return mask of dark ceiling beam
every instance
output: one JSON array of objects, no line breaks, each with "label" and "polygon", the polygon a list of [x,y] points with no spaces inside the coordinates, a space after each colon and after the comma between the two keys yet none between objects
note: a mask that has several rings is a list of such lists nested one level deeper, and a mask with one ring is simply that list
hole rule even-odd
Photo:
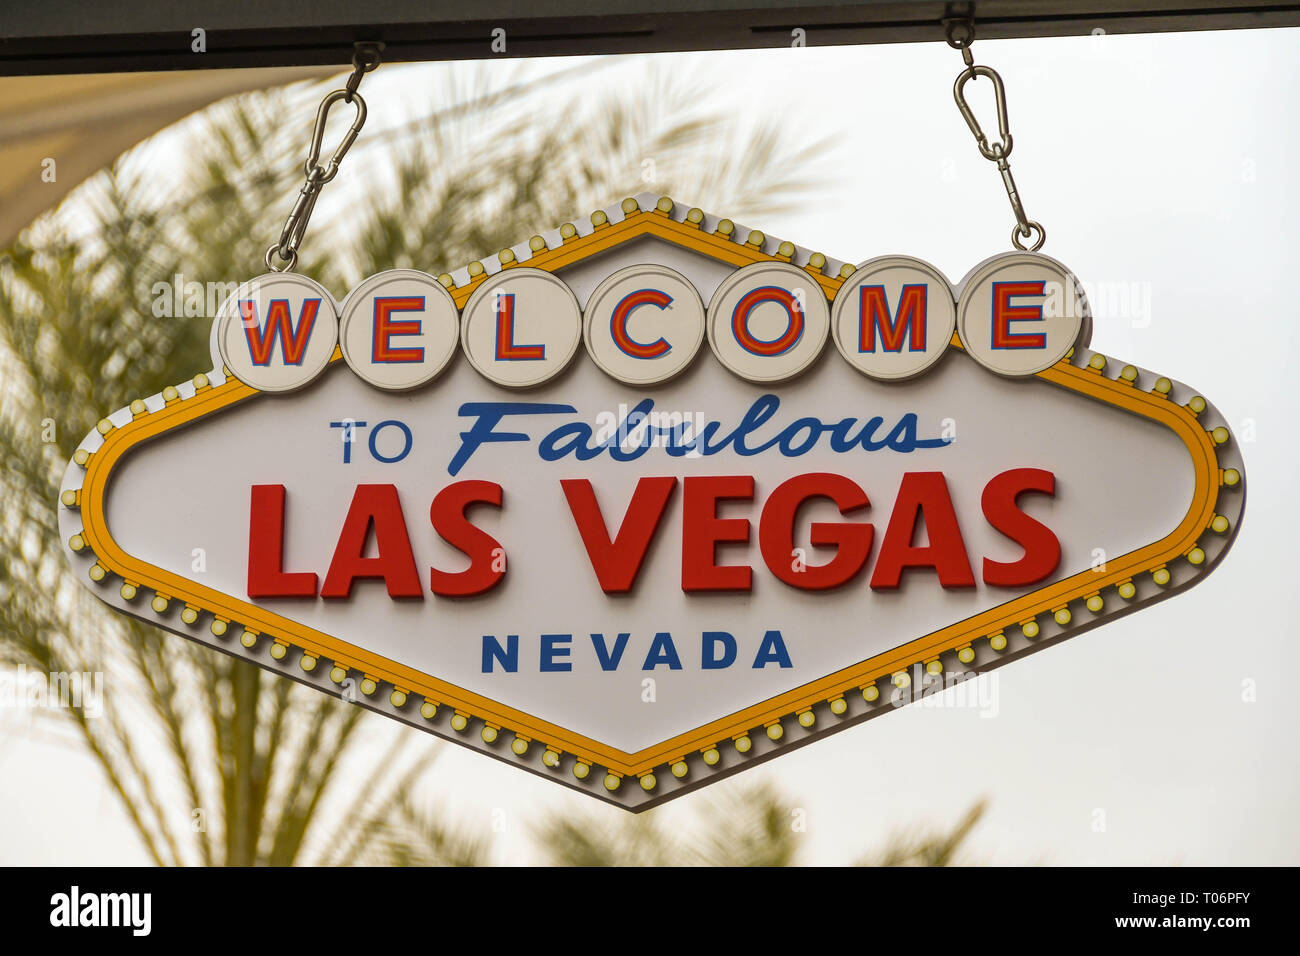
[{"label": "dark ceiling beam", "polygon": [[[1300,2],[1213,0],[986,0],[972,4],[908,0],[868,0],[854,4],[782,0],[475,0],[473,4],[435,0],[261,0],[249,3],[207,0],[99,0],[15,0],[0,3],[0,75],[45,74],[347,64],[355,41],[383,40],[386,62],[701,50],[777,48],[791,46],[793,30],[802,29],[808,46],[940,41],[944,17],[975,7],[979,39],[1090,34],[1100,29],[1112,34],[1300,26]],[[192,30],[203,29],[206,52],[192,52]],[[493,49],[494,30],[504,30],[504,53]]]}]

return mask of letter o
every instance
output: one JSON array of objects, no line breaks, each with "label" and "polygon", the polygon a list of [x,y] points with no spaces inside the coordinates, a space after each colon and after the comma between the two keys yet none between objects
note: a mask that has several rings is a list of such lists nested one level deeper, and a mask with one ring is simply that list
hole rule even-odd
[{"label": "letter o", "polygon": [[818,280],[809,273],[785,263],[758,263],[736,270],[721,283],[710,301],[707,326],[710,345],[721,363],[740,378],[757,383],[779,382],[794,377],[808,367],[820,354],[830,329],[829,304]]}]

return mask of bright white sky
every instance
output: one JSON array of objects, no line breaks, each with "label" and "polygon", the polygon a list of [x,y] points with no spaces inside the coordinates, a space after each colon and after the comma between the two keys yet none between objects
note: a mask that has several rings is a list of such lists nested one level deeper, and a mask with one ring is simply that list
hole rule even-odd
[{"label": "bright white sky", "polygon": [[[1243,441],[1249,488],[1247,515],[1233,551],[1209,579],[1189,592],[996,672],[997,717],[969,708],[911,708],[849,730],[704,791],[736,786],[766,775],[808,812],[804,862],[846,863],[899,827],[951,824],[980,795],[991,807],[971,846],[982,860],[999,863],[1300,864],[1300,750],[1294,742],[1300,707],[1286,688],[1289,641],[1296,632],[1291,568],[1300,534],[1300,510],[1293,501],[1300,465],[1291,430],[1300,416],[1300,398],[1290,366],[1299,315],[1293,283],[1300,254],[1300,189],[1294,172],[1300,143],[1300,30],[977,42],[976,57],[1005,76],[1015,145],[1012,166],[1029,214],[1049,228],[1048,252],[1088,282],[1128,283],[1150,292],[1150,320],[1100,315],[1092,347],[1196,386],[1225,414]],[[849,261],[895,252],[920,256],[957,281],[974,264],[1007,246],[1012,217],[995,168],[981,158],[950,97],[961,56],[939,44],[660,56],[661,65],[714,81],[737,111],[774,110],[791,117],[791,136],[834,139],[825,191],[798,212],[744,224]],[[100,864],[145,859],[116,801],[71,736],[7,711],[0,746],[1,863]],[[498,861],[528,861],[528,824],[544,808],[623,813],[473,753],[448,747],[433,772],[438,801],[470,826],[488,831],[493,808],[504,808],[507,827],[494,838]],[[465,66],[388,67],[367,81],[373,123],[396,122],[412,112],[398,90],[417,92],[433,72]],[[631,86],[647,64],[644,57],[612,67],[605,81]],[[677,800],[666,813],[689,815],[699,793]],[[1257,701],[1242,701],[1247,679],[1256,684]],[[537,66],[539,72],[573,65],[566,60]]]}]

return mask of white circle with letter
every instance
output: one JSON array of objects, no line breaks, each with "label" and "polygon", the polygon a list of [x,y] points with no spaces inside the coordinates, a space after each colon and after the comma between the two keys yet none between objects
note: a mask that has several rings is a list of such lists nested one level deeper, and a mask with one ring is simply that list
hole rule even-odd
[{"label": "white circle with letter", "polygon": [[245,282],[222,304],[216,320],[217,344],[223,363],[238,380],[263,392],[287,392],[300,388],[319,376],[332,358],[338,337],[338,310],[329,292],[309,278],[291,273],[268,273]]},{"label": "white circle with letter", "polygon": [[529,267],[511,267],[485,281],[471,296],[464,309],[461,330],[462,345],[471,364],[490,381],[506,387],[522,388],[538,385],[552,378],[565,368],[575,353],[582,339],[582,314],[576,298],[566,283],[547,272]]},{"label": "white circle with letter", "polygon": [[1046,369],[1060,361],[1076,344],[1088,313],[1088,304],[1076,278],[1060,262],[1036,253],[1008,253],[991,258],[975,268],[964,281],[958,304],[958,331],[964,348],[980,363],[996,373],[1010,377],[1030,376]]},{"label": "white circle with letter", "polygon": [[705,310],[694,284],[673,269],[656,265],[633,265],[611,274],[591,293],[584,314],[584,336],[589,353],[598,366],[617,381],[632,385],[652,385],[667,381],[685,369],[697,354],[705,333]]},{"label": "white circle with letter", "polygon": [[848,277],[836,293],[832,309],[832,332],[837,348],[848,362],[873,380],[902,380],[921,374],[938,362],[949,346],[956,324],[956,305],[948,279],[930,264],[907,256],[889,256],[869,260]]},{"label": "white circle with letter", "polygon": [[735,374],[753,383],[781,382],[800,373],[818,357],[829,333],[829,304],[818,280],[795,266],[779,263],[755,263],[737,270],[720,284],[709,305],[707,326],[710,344],[719,361]]},{"label": "white circle with letter", "polygon": [[345,361],[366,382],[381,389],[397,391],[411,389],[428,383],[445,368],[457,351],[460,331],[458,310],[449,292],[431,276],[413,269],[390,270],[368,278],[351,291],[341,306],[339,341]]}]

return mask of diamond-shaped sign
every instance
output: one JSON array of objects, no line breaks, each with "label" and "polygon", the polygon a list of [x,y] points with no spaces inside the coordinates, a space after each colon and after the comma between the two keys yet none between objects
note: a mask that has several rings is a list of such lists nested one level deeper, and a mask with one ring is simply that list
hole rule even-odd
[{"label": "diamond-shaped sign", "polygon": [[214,368],[109,415],[82,443],[64,481],[60,522],[71,562],[100,599],[122,611],[635,811],[648,807],[934,690],[1055,643],[1198,582],[1228,549],[1244,509],[1244,468],[1223,418],[1191,388],[1087,349],[1091,323],[1075,279],[1050,258],[1014,254],[983,262],[955,288],[930,265],[896,255],[852,267],[663,199],[641,196],[439,279],[407,270],[370,277],[341,302],[307,278],[267,275],[236,291],[213,326]]}]

